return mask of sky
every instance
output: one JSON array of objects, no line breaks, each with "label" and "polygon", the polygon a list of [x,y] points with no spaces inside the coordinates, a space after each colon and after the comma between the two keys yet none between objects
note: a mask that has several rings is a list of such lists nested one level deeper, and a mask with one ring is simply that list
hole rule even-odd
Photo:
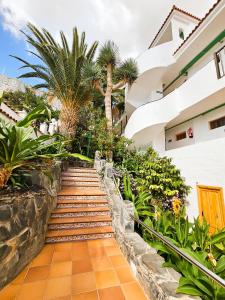
[{"label": "sky", "polygon": [[[201,18],[217,0],[111,0],[0,0],[0,74],[4,74],[10,77],[16,77],[20,75],[22,71],[18,69],[21,64],[8,55],[12,54],[19,56],[31,62],[36,61],[27,51],[29,47],[20,31],[26,27],[27,22],[31,22],[37,26],[46,28],[58,39],[60,29],[64,32],[70,40],[73,27],[77,26],[78,30],[86,32],[87,40],[90,43],[97,40],[102,44],[107,40],[112,40],[119,46],[120,52],[122,58],[131,57],[135,58],[147,48],[174,4],[179,7]],[[34,83],[34,80],[23,80],[27,83]]]}]

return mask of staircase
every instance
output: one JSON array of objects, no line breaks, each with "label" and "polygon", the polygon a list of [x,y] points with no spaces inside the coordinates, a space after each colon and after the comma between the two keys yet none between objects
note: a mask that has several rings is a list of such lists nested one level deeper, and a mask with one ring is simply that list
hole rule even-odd
[{"label": "staircase", "polygon": [[109,238],[113,236],[112,221],[106,193],[101,188],[101,182],[95,169],[87,168],[68,168],[66,172],[62,172],[62,189],[58,194],[57,205],[56,209],[52,212],[48,227],[48,231],[46,237],[46,243],[50,243],[72,241],[77,241],[104,238]]}]

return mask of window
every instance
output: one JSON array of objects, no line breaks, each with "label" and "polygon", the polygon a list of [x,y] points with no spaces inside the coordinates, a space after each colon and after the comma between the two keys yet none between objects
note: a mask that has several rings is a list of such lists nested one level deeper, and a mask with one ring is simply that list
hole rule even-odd
[{"label": "window", "polygon": [[218,51],[215,55],[215,57],[217,73],[218,78],[220,78],[224,76],[225,76],[225,45],[223,48]]},{"label": "window", "polygon": [[184,39],[184,32],[182,28],[179,28],[179,36],[183,41]]},{"label": "window", "polygon": [[210,121],[210,128],[211,130],[217,128],[224,126],[225,126],[225,116],[224,116],[220,118],[212,121]]},{"label": "window", "polygon": [[186,131],[183,132],[176,135],[176,141],[178,141],[186,138]]}]

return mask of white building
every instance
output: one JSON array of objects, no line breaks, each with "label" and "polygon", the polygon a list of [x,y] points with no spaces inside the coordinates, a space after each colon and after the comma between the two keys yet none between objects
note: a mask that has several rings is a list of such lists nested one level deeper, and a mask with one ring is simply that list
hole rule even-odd
[{"label": "white building", "polygon": [[224,192],[225,188],[225,0],[218,0],[202,20],[174,6],[149,47],[137,60],[139,68],[139,76],[127,92],[126,101],[127,124],[125,130],[125,136],[133,140],[137,148],[144,149],[150,145],[161,154],[171,157],[186,179],[186,183],[192,186],[192,190],[188,198],[189,203],[187,210],[190,217],[195,217],[199,215],[204,215],[213,228],[225,226]]}]

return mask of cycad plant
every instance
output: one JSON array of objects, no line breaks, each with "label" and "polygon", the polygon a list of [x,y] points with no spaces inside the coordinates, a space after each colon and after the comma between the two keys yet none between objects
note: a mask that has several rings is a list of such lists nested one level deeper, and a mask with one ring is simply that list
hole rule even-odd
[{"label": "cycad plant", "polygon": [[27,42],[34,48],[34,51],[28,51],[41,61],[37,64],[33,64],[23,59],[16,56],[13,56],[24,64],[21,68],[31,69],[26,73],[22,74],[19,78],[36,78],[41,80],[40,84],[35,84],[34,88],[43,88],[48,90],[50,96],[58,98],[61,102],[60,121],[60,132],[64,135],[71,137],[74,136],[80,108],[85,105],[88,101],[92,99],[93,91],[92,79],[84,77],[86,73],[84,70],[93,59],[98,43],[95,41],[89,48],[85,40],[85,33],[83,32],[79,38],[77,28],[74,28],[73,33],[72,46],[69,47],[68,42],[63,32],[60,31],[61,43],[58,43],[49,32],[45,29],[40,30],[32,24],[28,24],[29,33],[23,32],[27,38]]}]

